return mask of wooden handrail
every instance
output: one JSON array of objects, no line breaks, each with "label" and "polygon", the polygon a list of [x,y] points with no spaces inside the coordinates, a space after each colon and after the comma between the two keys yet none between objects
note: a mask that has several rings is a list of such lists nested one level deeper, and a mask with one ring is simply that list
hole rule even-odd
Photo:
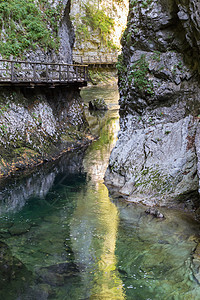
[{"label": "wooden handrail", "polygon": [[27,64],[31,64],[46,65],[56,65],[60,66],[58,65],[65,66],[82,66],[80,67],[84,66],[86,67],[89,65],[85,64],[75,64],[59,63],[55,63],[41,62],[25,61],[12,60],[0,59],[0,62],[6,62],[13,63],[11,62],[16,63],[23,64],[23,63]]},{"label": "wooden handrail", "polygon": [[12,60],[0,59],[0,63],[6,64],[1,67],[0,76],[0,83],[10,84],[9,82],[13,84],[16,83],[36,83],[34,84],[41,83],[50,83],[63,84],[81,82],[86,84],[88,77],[88,73],[87,69],[88,65],[84,64],[78,64],[56,63],[40,62],[24,61]]}]

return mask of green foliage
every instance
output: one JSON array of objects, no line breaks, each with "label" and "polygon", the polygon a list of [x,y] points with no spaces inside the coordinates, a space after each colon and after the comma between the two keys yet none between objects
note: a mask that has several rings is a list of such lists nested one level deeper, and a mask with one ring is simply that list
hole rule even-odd
[{"label": "green foliage", "polygon": [[129,32],[126,36],[127,45],[130,46],[131,46],[132,38],[132,32]]},{"label": "green foliage", "polygon": [[148,63],[147,63],[145,55],[141,55],[140,59],[131,66],[131,70],[129,73],[128,80],[130,85],[132,82],[133,77],[134,79],[134,84],[141,94],[145,94],[152,95],[154,94],[153,85],[152,81],[151,81],[147,78],[148,70]]},{"label": "green foliage", "polygon": [[124,62],[124,60],[123,53],[118,56],[118,60],[116,64],[116,67],[118,71],[118,77],[121,88],[125,87],[126,82],[126,78],[127,68]]},{"label": "green foliage", "polygon": [[9,104],[7,103],[5,104],[0,104],[0,116],[5,112],[8,110],[9,106]]},{"label": "green foliage", "polygon": [[133,7],[134,7],[138,4],[141,5],[142,8],[147,8],[152,2],[152,0],[141,0],[143,1],[139,0],[141,1],[137,0],[131,0],[130,2],[130,6]]},{"label": "green foliage", "polygon": [[90,31],[89,30],[90,28],[95,32],[99,31],[103,41],[105,42],[107,46],[113,48],[111,47],[116,48],[116,47],[109,39],[110,34],[112,30],[114,27],[114,20],[105,14],[104,10],[98,8],[88,3],[84,5],[85,15],[80,17],[79,13],[76,17],[76,36],[77,40],[83,39],[87,39],[90,35]]},{"label": "green foliage", "polygon": [[8,128],[5,124],[1,124],[0,127],[0,134],[3,135],[7,134],[7,128]]},{"label": "green foliage", "polygon": [[116,64],[116,68],[117,68],[119,74],[124,75],[124,74],[127,70],[126,65],[125,67],[123,53],[118,56],[118,60]]},{"label": "green foliage", "polygon": [[151,4],[152,0],[143,0],[142,4],[142,8],[146,8]]},{"label": "green foliage", "polygon": [[106,72],[106,70],[102,68],[91,68],[90,70],[90,67],[88,71],[89,79],[92,83],[94,85],[96,85],[101,82],[108,82],[109,78],[110,80],[110,76],[109,72]]},{"label": "green foliage", "polygon": [[158,51],[154,51],[152,58],[158,62],[162,61],[161,60],[160,55],[162,54]]},{"label": "green foliage", "polygon": [[97,9],[93,6],[88,4],[89,5],[85,5],[85,9],[86,15],[82,17],[82,20],[85,25],[89,26],[94,30],[100,29],[101,34],[104,40],[110,34],[111,30],[114,26],[114,20],[109,17],[105,14],[103,10]]},{"label": "green foliage", "polygon": [[84,39],[88,39],[90,35],[88,29],[88,27],[84,24],[77,24],[76,29],[76,36],[78,37],[82,37],[80,38],[84,37]]},{"label": "green foliage", "polygon": [[137,0],[131,0],[130,3],[131,6],[136,6],[138,2]]},{"label": "green foliage", "polygon": [[11,55],[18,58],[28,48],[35,49],[37,45],[38,45],[47,51],[48,48],[58,50],[59,46],[58,29],[59,21],[61,17],[62,10],[62,6],[61,2],[56,8],[52,7],[46,0],[39,0],[37,5],[34,0],[5,0],[0,3],[0,32],[1,36],[0,45],[0,53],[7,58]]}]

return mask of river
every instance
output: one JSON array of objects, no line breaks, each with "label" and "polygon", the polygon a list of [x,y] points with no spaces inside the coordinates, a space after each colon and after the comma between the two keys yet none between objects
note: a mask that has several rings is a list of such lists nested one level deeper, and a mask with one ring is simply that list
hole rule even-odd
[{"label": "river", "polygon": [[200,224],[188,213],[162,208],[161,212],[165,215],[165,219],[158,219],[146,214],[144,206],[126,203],[120,199],[113,199],[109,195],[103,180],[104,174],[107,167],[110,153],[116,142],[119,128],[118,101],[118,90],[114,87],[92,87],[82,89],[82,96],[85,102],[98,97],[103,97],[108,105],[109,110],[105,112],[90,112],[86,110],[86,114],[93,135],[100,135],[99,139],[92,143],[87,150],[67,154],[54,163],[47,163],[30,174],[7,180],[1,181],[0,200],[0,299],[5,300],[43,299],[76,300],[80,299],[117,300],[152,300],[156,299],[183,300],[200,299],[199,271],[200,260],[193,258],[192,254],[196,246],[200,228]]}]

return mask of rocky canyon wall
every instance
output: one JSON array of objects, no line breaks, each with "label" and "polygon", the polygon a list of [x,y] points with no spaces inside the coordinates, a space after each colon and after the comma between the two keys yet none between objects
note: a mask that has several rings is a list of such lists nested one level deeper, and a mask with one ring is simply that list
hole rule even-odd
[{"label": "rocky canyon wall", "polygon": [[200,137],[200,128],[199,124],[200,114],[199,64],[200,44],[200,4],[194,0],[149,0],[145,1],[139,0],[131,0],[130,5],[127,27],[122,39],[123,50],[118,62],[120,99],[120,127],[119,140],[111,155],[109,166],[105,176],[105,180],[111,191],[121,195],[131,201],[144,203],[150,205],[165,205],[172,206],[180,203],[183,207],[194,199],[198,201],[199,179]]}]

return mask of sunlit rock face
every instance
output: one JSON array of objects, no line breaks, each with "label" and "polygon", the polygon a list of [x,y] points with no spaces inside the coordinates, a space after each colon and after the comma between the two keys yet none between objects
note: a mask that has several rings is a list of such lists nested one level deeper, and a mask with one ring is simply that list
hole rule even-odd
[{"label": "sunlit rock face", "polygon": [[[90,59],[104,55],[121,49],[120,41],[122,34],[125,29],[127,21],[128,9],[128,0],[116,1],[118,0],[105,0],[101,1],[97,0],[93,1],[85,0],[81,1],[77,0],[71,0],[71,19],[74,27],[76,35],[76,39],[73,50],[74,57],[79,56],[85,55]],[[94,30],[90,25],[86,26],[83,18],[87,18],[86,14],[87,6],[91,8],[96,11],[100,10],[113,20],[114,25],[107,37],[105,42],[102,37],[103,36],[101,30],[98,28]],[[114,51],[113,46],[115,46],[115,50]]]},{"label": "sunlit rock face", "polygon": [[179,201],[189,204],[193,197],[198,201],[198,195],[199,181],[197,173],[199,174],[199,121],[200,107],[199,96],[200,92],[199,85],[199,46],[200,32],[199,23],[200,9],[198,1],[156,1],[131,1],[127,28],[122,39],[123,50],[119,62],[120,114],[120,130],[118,142],[111,155],[109,167],[105,175],[106,182],[113,190],[131,201],[140,201],[150,205],[176,205]]}]

